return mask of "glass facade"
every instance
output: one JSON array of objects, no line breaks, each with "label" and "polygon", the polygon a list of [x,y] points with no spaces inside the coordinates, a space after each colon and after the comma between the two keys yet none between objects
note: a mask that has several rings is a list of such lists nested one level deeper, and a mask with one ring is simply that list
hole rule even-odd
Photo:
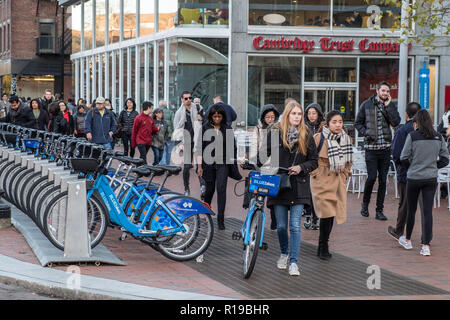
[{"label": "glass facade", "polygon": [[291,26],[317,28],[319,27],[326,28],[334,27],[379,29],[384,28],[390,29],[393,25],[396,16],[400,16],[400,9],[395,6],[387,6],[380,3],[380,1],[373,1],[374,4],[369,4],[364,0],[249,0],[249,24],[260,26]]},{"label": "glass facade", "polygon": [[115,43],[120,41],[120,24],[121,26],[120,19],[120,0],[109,0],[108,14],[109,28],[109,43]]},{"label": "glass facade", "polygon": [[357,62],[356,58],[346,58],[340,57],[334,58],[306,57],[305,68],[305,81],[316,82],[356,82],[356,66]]},{"label": "glass facade", "polygon": [[137,4],[136,0],[123,0],[124,4],[124,8],[123,9],[124,13],[123,16],[124,20],[123,33],[123,40],[135,38],[136,37],[137,27],[137,23],[136,19],[137,9],[136,4]]},{"label": "glass facade", "polygon": [[91,0],[89,1],[84,2],[84,50],[88,50],[92,49],[93,35],[93,23],[94,19],[93,14],[93,3]]},{"label": "glass facade", "polygon": [[153,0],[139,0],[140,2],[140,36],[145,36],[151,34],[155,32],[155,1]]},{"label": "glass facade", "polygon": [[82,15],[82,11],[81,13],[82,6],[79,4],[71,7],[71,15],[70,20],[71,20],[72,42],[72,53],[77,53],[81,51],[81,33],[82,29],[81,27]]},{"label": "glass facade", "polygon": [[105,45],[106,43],[106,17],[107,19],[106,10],[106,0],[96,0],[96,14],[95,21],[96,19],[95,31],[96,47],[100,47]]}]

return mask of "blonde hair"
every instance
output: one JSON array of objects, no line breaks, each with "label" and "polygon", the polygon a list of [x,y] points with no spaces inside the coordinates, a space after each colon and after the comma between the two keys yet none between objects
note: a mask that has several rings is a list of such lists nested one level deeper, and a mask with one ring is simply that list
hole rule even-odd
[{"label": "blonde hair", "polygon": [[299,135],[297,146],[297,152],[299,152],[306,157],[308,146],[308,142],[310,138],[310,134],[309,130],[305,124],[303,111],[299,103],[295,101],[290,101],[286,106],[283,112],[282,117],[279,123],[278,123],[273,127],[281,130],[281,135],[283,143],[285,147],[290,149],[290,145],[288,141],[287,137],[289,130],[290,123],[289,122],[289,118],[290,114],[295,107],[299,108],[302,112],[302,116],[299,124],[297,128]]}]

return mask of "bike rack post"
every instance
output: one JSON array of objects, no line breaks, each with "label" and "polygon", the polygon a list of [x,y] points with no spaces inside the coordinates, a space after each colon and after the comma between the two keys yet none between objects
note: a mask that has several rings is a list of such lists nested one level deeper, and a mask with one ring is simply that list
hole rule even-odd
[{"label": "bike rack post", "polygon": [[78,180],[76,181],[67,181],[68,198],[65,230],[65,234],[64,257],[68,257],[87,258],[91,256],[91,251],[89,238],[89,234],[87,228],[87,214],[81,214],[87,212],[86,187],[86,182],[83,180]]}]

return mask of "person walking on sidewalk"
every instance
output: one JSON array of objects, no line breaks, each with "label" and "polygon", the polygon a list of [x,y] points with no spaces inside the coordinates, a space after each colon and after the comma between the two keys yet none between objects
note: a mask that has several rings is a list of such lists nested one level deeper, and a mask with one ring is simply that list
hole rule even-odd
[{"label": "person walking on sidewalk", "polygon": [[136,110],[136,104],[133,98],[128,98],[125,102],[124,110],[121,111],[118,122],[121,129],[121,135],[123,143],[124,151],[124,155],[134,157],[135,153],[135,149],[132,146],[131,141],[131,137],[134,123],[135,119],[139,114]]},{"label": "person walking on sidewalk", "polygon": [[147,101],[142,103],[142,113],[135,118],[133,127],[132,132],[131,142],[133,148],[137,147],[140,153],[140,158],[143,159],[145,164],[147,164],[147,154],[152,145],[152,134],[158,132],[159,128],[156,127],[153,119],[151,115],[153,107],[153,103]]},{"label": "person walking on sidewalk", "polygon": [[421,242],[422,246],[420,254],[426,256],[430,256],[430,243],[432,239],[432,230],[433,224],[432,215],[433,201],[437,186],[438,169],[445,167],[449,164],[449,153],[445,142],[442,136],[433,129],[433,124],[430,116],[427,110],[419,110],[414,117],[413,122],[415,130],[408,135],[400,157],[403,165],[408,168],[406,189],[407,207],[406,235],[400,237],[398,241],[400,245],[409,250],[413,248],[411,241],[411,237],[414,226],[419,193],[422,193],[423,208],[422,221],[422,235]]},{"label": "person walking on sidewalk", "polygon": [[31,102],[31,108],[34,116],[35,122],[33,128],[39,130],[43,130],[47,131],[49,120],[49,113],[42,109],[41,104],[39,99],[33,99]]},{"label": "person walking on sidewalk", "polygon": [[[291,188],[280,191],[276,197],[269,197],[267,203],[268,207],[274,206],[277,224],[277,232],[281,251],[281,255],[277,262],[278,269],[286,269],[289,262],[289,274],[297,277],[300,273],[297,265],[301,239],[301,215],[305,204],[311,205],[310,189],[309,182],[309,174],[318,167],[318,159],[316,147],[312,136],[306,126],[301,106],[295,102],[290,102],[286,107],[280,122],[272,127],[279,130],[270,130],[266,140],[263,143],[262,149],[258,154],[258,158],[262,155],[272,156],[272,153],[278,152],[279,165],[278,166],[290,169],[289,176]],[[276,139],[277,150],[272,150],[272,139]],[[258,166],[262,166],[266,159],[258,159]]]},{"label": "person walking on sidewalk", "polygon": [[33,127],[35,122],[35,118],[31,109],[27,107],[23,107],[19,102],[19,98],[16,96],[11,96],[9,99],[10,107],[9,112],[7,112],[6,116],[0,119],[0,122],[7,122],[12,124],[21,126],[29,128]]},{"label": "person walking on sidewalk", "polygon": [[74,131],[74,120],[71,114],[69,109],[64,101],[58,101],[58,104],[60,112],[58,113],[54,119],[53,130],[53,132],[59,133],[65,135],[72,135]]},{"label": "person walking on sidewalk", "polygon": [[[258,151],[261,147],[263,142],[268,133],[268,130],[278,121],[280,113],[273,104],[268,104],[263,107],[261,113],[260,120],[258,124],[255,129],[257,142]],[[276,218],[275,213],[273,207],[269,208],[271,219],[271,227],[270,225],[271,230],[276,230]]]},{"label": "person walking on sidewalk", "polygon": [[350,176],[353,159],[352,141],[343,128],[343,118],[339,111],[333,110],[327,113],[326,120],[326,125],[322,127],[321,132],[317,133],[314,138],[318,153],[318,168],[311,173],[311,191],[315,210],[320,220],[320,229],[318,248],[317,254],[320,259],[326,260],[331,258],[328,243],[335,217],[337,223],[341,224],[345,222],[347,218],[347,201],[346,180]]},{"label": "person walking on sidewalk", "polygon": [[[414,131],[413,118],[417,112],[422,107],[416,102],[410,102],[406,108],[406,123],[399,128],[395,133],[392,145],[392,151],[393,161],[395,162],[397,173],[397,184],[400,198],[399,201],[397,217],[397,222],[395,227],[389,226],[388,229],[388,233],[397,240],[403,235],[406,223],[407,213],[407,199],[406,195],[407,173],[408,169],[404,166],[400,160],[400,156],[405,144],[407,136]],[[422,203],[420,200],[420,204],[422,207]]]},{"label": "person walking on sidewalk", "polygon": [[[181,100],[182,104],[175,114],[174,123],[174,132],[172,138],[175,144],[179,144],[178,148],[183,155],[183,180],[185,192],[185,195],[190,196],[190,169],[193,168],[193,162],[194,158],[193,151],[198,135],[201,134],[202,123],[202,119],[196,107],[192,102],[192,94],[188,91],[183,91],[181,95]],[[190,139],[184,139],[186,135]]]},{"label": "person walking on sidewalk", "polygon": [[168,126],[164,118],[164,114],[162,109],[156,108],[153,112],[153,119],[156,127],[159,128],[158,132],[153,133],[152,149],[154,154],[154,158],[153,165],[159,164],[161,160],[163,155],[166,142],[168,139]]},{"label": "person walking on sidewalk", "polygon": [[79,105],[81,106],[75,107],[77,111],[76,112],[73,117],[74,117],[75,130],[74,133],[75,137],[80,138],[86,138],[85,129],[85,120],[86,116],[85,107],[84,105]]},{"label": "person walking on sidewalk", "polygon": [[168,135],[168,139],[165,144],[164,149],[163,156],[160,163],[164,165],[170,165],[171,161],[171,155],[174,145],[174,141],[171,140],[174,129],[174,112],[168,108],[167,102],[165,100],[161,100],[159,103],[159,107],[163,112],[164,116],[164,120],[165,120],[168,126],[167,129]]},{"label": "person walking on sidewalk", "polygon": [[117,128],[117,123],[112,113],[104,107],[105,98],[99,96],[95,101],[95,107],[88,111],[86,116],[85,123],[85,130],[86,136],[88,140],[94,143],[100,144],[104,146],[108,149],[112,149],[113,135]]},{"label": "person walking on sidewalk", "polygon": [[386,216],[383,214],[387,175],[389,169],[391,157],[391,144],[392,138],[391,127],[397,127],[400,123],[401,119],[396,106],[392,101],[390,94],[390,84],[386,82],[382,82],[376,85],[376,94],[371,97],[362,103],[356,118],[355,127],[360,135],[364,136],[365,159],[368,176],[364,188],[364,194],[362,204],[361,215],[365,217],[369,217],[369,204],[373,188],[378,175],[378,186],[376,206],[376,214],[375,218],[379,220],[387,220]]},{"label": "person walking on sidewalk", "polygon": [[[311,131],[311,134],[314,135],[319,132],[319,128],[320,128],[324,119],[323,116],[320,105],[316,103],[312,103],[306,107],[305,112],[305,122],[308,127]],[[318,218],[315,211],[312,198],[311,197],[312,206],[305,206],[305,220],[304,225],[305,229],[318,230],[319,228],[318,222]]]},{"label": "person walking on sidewalk", "polygon": [[[221,104],[224,108],[227,115],[227,119],[226,123],[228,127],[231,127],[233,122],[237,119],[237,115],[233,107],[223,102],[222,96],[218,95],[213,98],[214,105],[215,104]],[[212,106],[211,105],[204,113],[204,117],[207,118],[210,110]]]}]

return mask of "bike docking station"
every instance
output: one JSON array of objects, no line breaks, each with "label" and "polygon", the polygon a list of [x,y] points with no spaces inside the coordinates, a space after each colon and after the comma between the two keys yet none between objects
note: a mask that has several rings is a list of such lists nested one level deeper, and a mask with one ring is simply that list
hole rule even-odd
[{"label": "bike docking station", "polygon": [[[7,163],[14,161],[14,165],[18,166],[22,169],[40,173],[40,177],[47,177],[50,187],[60,187],[60,193],[68,192],[67,205],[58,211],[58,229],[61,228],[62,232],[57,232],[58,237],[64,237],[64,251],[54,246],[30,216],[33,212],[24,212],[8,200],[11,195],[4,196],[4,201],[11,206],[11,223],[24,237],[43,267],[50,267],[57,264],[71,264],[92,263],[98,266],[102,264],[117,265],[126,265],[101,243],[91,250],[88,228],[88,219],[87,210],[86,181],[79,178],[77,174],[73,174],[67,169],[47,160],[43,160],[32,154],[4,146],[0,150],[0,168]],[[29,193],[26,200],[31,201]],[[42,212],[46,208],[40,208]]]}]

